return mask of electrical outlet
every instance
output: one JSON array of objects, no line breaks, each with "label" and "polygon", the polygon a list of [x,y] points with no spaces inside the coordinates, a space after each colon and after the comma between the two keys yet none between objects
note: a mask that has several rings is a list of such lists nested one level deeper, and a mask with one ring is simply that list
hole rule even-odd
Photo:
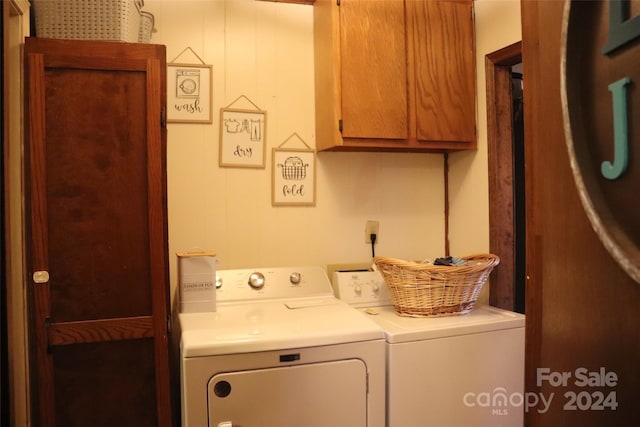
[{"label": "electrical outlet", "polygon": [[371,244],[371,234],[376,234],[376,242],[379,242],[380,237],[379,232],[379,222],[377,221],[368,220],[366,223],[365,228],[365,243],[370,244]]}]

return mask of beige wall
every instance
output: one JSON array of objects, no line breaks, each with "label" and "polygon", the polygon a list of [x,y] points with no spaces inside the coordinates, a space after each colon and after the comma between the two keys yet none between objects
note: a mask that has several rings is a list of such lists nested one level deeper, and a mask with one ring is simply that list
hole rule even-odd
[{"label": "beige wall", "polygon": [[[172,61],[185,47],[190,47],[208,64],[213,65],[213,124],[168,124],[168,167],[169,233],[173,287],[175,287],[175,252],[197,247],[212,250],[218,254],[221,268],[306,264],[323,265],[339,262],[370,262],[371,249],[364,241],[365,222],[369,219],[380,221],[380,237],[376,254],[412,259],[441,256],[444,250],[443,160],[441,155],[377,153],[318,153],[316,207],[271,207],[271,151],[296,131],[311,148],[315,146],[312,6],[244,0],[189,1],[185,0],[147,0],[144,7],[155,15],[157,31],[151,41],[167,45],[167,60]],[[218,163],[219,109],[229,105],[242,94],[267,112],[267,165],[265,169],[219,168]],[[178,62],[198,62],[188,51]],[[233,107],[252,108],[243,98]]]},{"label": "beige wall", "polygon": [[469,253],[479,249],[485,251],[489,250],[489,235],[487,139],[485,62],[486,55],[521,40],[520,0],[475,0],[475,19],[477,86],[477,112],[478,148],[477,152],[453,153],[450,158],[450,240],[452,253]]},{"label": "beige wall", "polygon": [[[271,207],[271,148],[279,145],[295,131],[311,146],[315,147],[313,79],[312,6],[245,0],[145,0],[145,9],[155,14],[157,32],[153,33],[152,42],[167,45],[167,61],[173,60],[185,47],[190,47],[208,64],[213,65],[213,124],[168,124],[168,165],[169,235],[172,287],[176,287],[175,252],[197,247],[217,251],[221,268],[307,264],[323,265],[339,262],[370,262],[370,246],[364,243],[364,226],[367,219],[380,220],[380,238],[376,254],[409,259],[441,256],[444,251],[443,157],[439,155],[376,153],[319,153],[317,157],[317,203],[315,207]],[[475,152],[451,154],[450,158],[451,254],[463,254],[488,250],[488,208],[484,55],[520,40],[520,0],[475,0],[476,15],[479,149]],[[242,94],[267,112],[267,165],[265,169],[219,168],[218,163],[219,109],[227,106]],[[19,378],[25,370],[24,336],[17,325],[12,357],[15,426],[27,425],[25,385]],[[20,304],[23,290],[19,276],[13,287],[16,304]],[[25,316],[21,309],[12,313],[13,322],[19,324]],[[199,60],[188,52],[178,61],[195,63]],[[233,107],[248,108],[253,107],[242,100]],[[14,230],[19,240],[21,230]]]},{"label": "beige wall", "polygon": [[[172,287],[176,285],[174,252],[197,247],[216,251],[220,260],[220,269],[258,266],[370,261],[370,247],[364,243],[364,224],[367,219],[380,220],[380,238],[375,254],[410,259],[419,259],[444,255],[444,219],[443,156],[422,154],[362,153],[319,153],[317,157],[317,203],[315,207],[271,207],[271,151],[296,131],[310,146],[315,147],[314,122],[312,8],[306,5],[240,0],[147,0],[145,8],[155,15],[157,32],[153,34],[152,42],[167,45],[167,61],[173,60],[185,47],[190,47],[208,64],[213,65],[213,125],[170,124],[168,142],[169,216]],[[520,0],[475,0],[478,97],[478,150],[450,155],[450,245],[453,256],[488,251],[488,192],[484,55],[520,40]],[[242,94],[267,112],[267,165],[265,169],[219,168],[218,163],[218,109],[228,106]],[[188,51],[179,58],[180,62],[198,62]],[[253,108],[251,104],[241,99],[234,107]],[[486,289],[479,302],[488,301]]]},{"label": "beige wall", "polygon": [[[450,200],[450,246],[452,254],[464,254],[489,250],[488,166],[487,155],[487,131],[485,61],[486,55],[521,40],[520,0],[475,0],[475,20],[477,83],[477,114],[478,148],[476,152],[451,153],[449,160],[450,168],[449,182]],[[486,286],[479,298],[478,303],[488,303],[488,286]]]}]

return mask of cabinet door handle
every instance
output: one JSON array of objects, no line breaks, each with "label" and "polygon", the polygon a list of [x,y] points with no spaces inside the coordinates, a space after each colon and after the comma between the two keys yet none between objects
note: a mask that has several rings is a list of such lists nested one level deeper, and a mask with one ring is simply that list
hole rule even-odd
[{"label": "cabinet door handle", "polygon": [[33,273],[33,279],[34,283],[39,284],[47,283],[48,282],[50,277],[48,271],[37,271]]}]

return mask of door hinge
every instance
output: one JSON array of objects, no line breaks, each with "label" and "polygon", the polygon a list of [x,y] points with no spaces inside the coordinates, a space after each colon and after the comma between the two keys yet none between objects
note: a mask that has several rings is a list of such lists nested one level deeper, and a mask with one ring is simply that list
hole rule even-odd
[{"label": "door hinge", "polygon": [[341,4],[341,0],[336,0],[337,7],[338,6],[342,5]]},{"label": "door hinge", "polygon": [[343,129],[343,121],[344,120],[340,119],[338,121],[338,128],[340,133],[342,133]]},{"label": "door hinge", "polygon": [[166,118],[167,114],[166,111],[166,107],[162,106],[164,107],[161,107],[160,118],[160,123],[162,128],[165,128],[167,123],[167,119]]}]

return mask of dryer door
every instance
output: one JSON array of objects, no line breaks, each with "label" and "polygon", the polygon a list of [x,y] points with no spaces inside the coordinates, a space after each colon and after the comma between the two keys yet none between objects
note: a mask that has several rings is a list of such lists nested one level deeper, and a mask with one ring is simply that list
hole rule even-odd
[{"label": "dryer door", "polygon": [[208,393],[209,427],[223,426],[262,427],[266,426],[281,427],[298,427],[367,426],[367,376],[366,367],[362,360],[354,359],[321,363],[232,372],[217,374],[208,381]]}]

